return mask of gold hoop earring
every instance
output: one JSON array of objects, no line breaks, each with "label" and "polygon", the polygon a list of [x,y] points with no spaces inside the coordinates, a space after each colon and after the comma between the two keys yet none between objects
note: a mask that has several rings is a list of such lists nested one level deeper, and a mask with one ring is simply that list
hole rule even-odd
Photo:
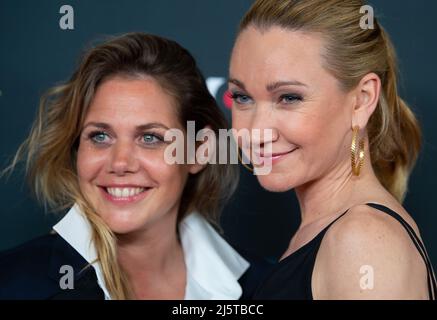
[{"label": "gold hoop earring", "polygon": [[240,154],[240,150],[242,154],[243,151],[239,148],[238,149],[238,158],[241,164],[248,170],[253,173],[254,171],[255,170],[243,162],[242,156]]},{"label": "gold hoop earring", "polygon": [[364,139],[360,139],[358,143],[358,149],[357,146],[358,134],[359,130],[359,126],[354,126],[353,131],[352,141],[351,148],[351,159],[352,171],[355,176],[359,176],[360,174],[361,169],[364,163]]}]

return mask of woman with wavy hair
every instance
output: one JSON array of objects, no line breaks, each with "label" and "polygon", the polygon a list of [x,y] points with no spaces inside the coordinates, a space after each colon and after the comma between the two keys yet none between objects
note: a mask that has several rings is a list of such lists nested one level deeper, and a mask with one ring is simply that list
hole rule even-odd
[{"label": "woman with wavy hair", "polygon": [[256,290],[254,299],[435,299],[436,282],[432,267],[415,222],[401,204],[406,193],[408,178],[420,150],[421,132],[418,122],[410,108],[398,95],[395,51],[387,33],[375,18],[373,28],[362,28],[362,6],[366,4],[360,0],[257,0],[242,20],[231,58],[229,81],[229,91],[233,99],[232,116],[234,129],[270,130],[270,134],[260,135],[259,141],[253,141],[261,147],[254,155],[254,167],[271,162],[271,173],[257,176],[261,185],[268,190],[278,192],[294,189],[300,206],[301,223],[282,256],[271,272]]},{"label": "woman with wavy hair", "polygon": [[[0,255],[0,298],[62,299],[236,299],[241,298],[243,279],[250,279],[249,263],[221,238],[207,221],[216,222],[221,206],[234,190],[237,179],[235,166],[187,161],[182,164],[166,161],[165,152],[170,143],[164,138],[169,129],[178,129],[188,140],[186,123],[194,120],[196,133],[206,127],[218,136],[218,130],[227,127],[226,121],[206,86],[204,79],[189,52],[173,41],[149,34],[131,33],[105,42],[88,51],[69,81],[51,90],[41,101],[39,112],[29,136],[19,149],[11,167],[24,160],[30,182],[40,200],[50,208],[58,210],[68,209],[68,213],[54,228],[55,233],[36,239]],[[182,143],[182,152],[186,152],[186,145]]]}]

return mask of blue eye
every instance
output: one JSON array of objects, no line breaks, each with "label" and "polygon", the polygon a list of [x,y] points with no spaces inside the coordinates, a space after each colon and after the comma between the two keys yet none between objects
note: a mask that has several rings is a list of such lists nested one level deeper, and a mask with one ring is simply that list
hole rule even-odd
[{"label": "blue eye", "polygon": [[153,134],[145,133],[147,134],[143,134],[142,139],[143,137],[143,141],[147,144],[154,144],[158,143],[162,141],[162,138],[154,134]]},{"label": "blue eye", "polygon": [[89,138],[95,143],[104,143],[106,139],[109,136],[104,132],[92,132],[91,134],[90,132]]},{"label": "blue eye", "polygon": [[252,100],[250,97],[250,96],[235,92],[234,92],[230,94],[230,98],[235,102],[238,104],[248,104],[252,102]]},{"label": "blue eye", "polygon": [[285,104],[289,104],[293,103],[297,101],[301,101],[303,100],[302,96],[295,94],[285,94],[280,96],[280,102],[284,102]]}]

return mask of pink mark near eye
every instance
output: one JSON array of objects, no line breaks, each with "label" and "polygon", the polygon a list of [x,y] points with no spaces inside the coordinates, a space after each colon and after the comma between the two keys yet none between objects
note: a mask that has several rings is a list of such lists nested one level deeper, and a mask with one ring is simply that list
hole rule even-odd
[{"label": "pink mark near eye", "polygon": [[233,108],[232,107],[232,102],[233,102],[231,97],[231,93],[229,91],[225,91],[222,98],[224,105],[229,109]]}]

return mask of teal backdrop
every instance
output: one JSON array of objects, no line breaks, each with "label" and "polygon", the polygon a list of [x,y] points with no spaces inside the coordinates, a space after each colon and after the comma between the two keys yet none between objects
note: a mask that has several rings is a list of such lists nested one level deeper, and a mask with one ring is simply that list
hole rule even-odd
[{"label": "teal backdrop", "polygon": [[[227,76],[228,60],[239,20],[253,1],[245,0],[126,0],[122,1],[108,0],[59,1],[55,0],[0,0],[0,166],[4,168],[28,132],[36,112],[40,95],[50,87],[69,78],[82,52],[104,37],[134,31],[150,32],[176,40],[192,52],[206,78],[216,77],[218,82],[216,96],[228,118],[231,114],[222,101],[225,85],[220,83]],[[437,2],[429,0],[401,1],[390,0],[375,0],[370,3],[383,24],[388,30],[397,49],[402,77],[401,95],[412,105],[422,124],[424,135],[424,146],[419,160],[411,177],[410,186],[405,205],[418,224],[432,260],[437,264],[437,215],[433,198],[437,189],[436,177],[437,99],[436,77],[437,73],[437,43],[436,38]],[[299,222],[298,206],[293,193],[269,193],[259,186],[254,176],[241,167],[241,182],[236,194],[226,207],[222,216],[222,223],[225,237],[234,245],[257,253],[275,260],[282,253]],[[13,247],[37,236],[47,233],[59,217],[46,212],[33,198],[24,180],[22,171],[18,170],[8,180],[0,178],[0,250]],[[64,30],[60,28],[59,22],[63,14],[59,13],[61,5],[69,4],[74,9],[74,30]]]}]

